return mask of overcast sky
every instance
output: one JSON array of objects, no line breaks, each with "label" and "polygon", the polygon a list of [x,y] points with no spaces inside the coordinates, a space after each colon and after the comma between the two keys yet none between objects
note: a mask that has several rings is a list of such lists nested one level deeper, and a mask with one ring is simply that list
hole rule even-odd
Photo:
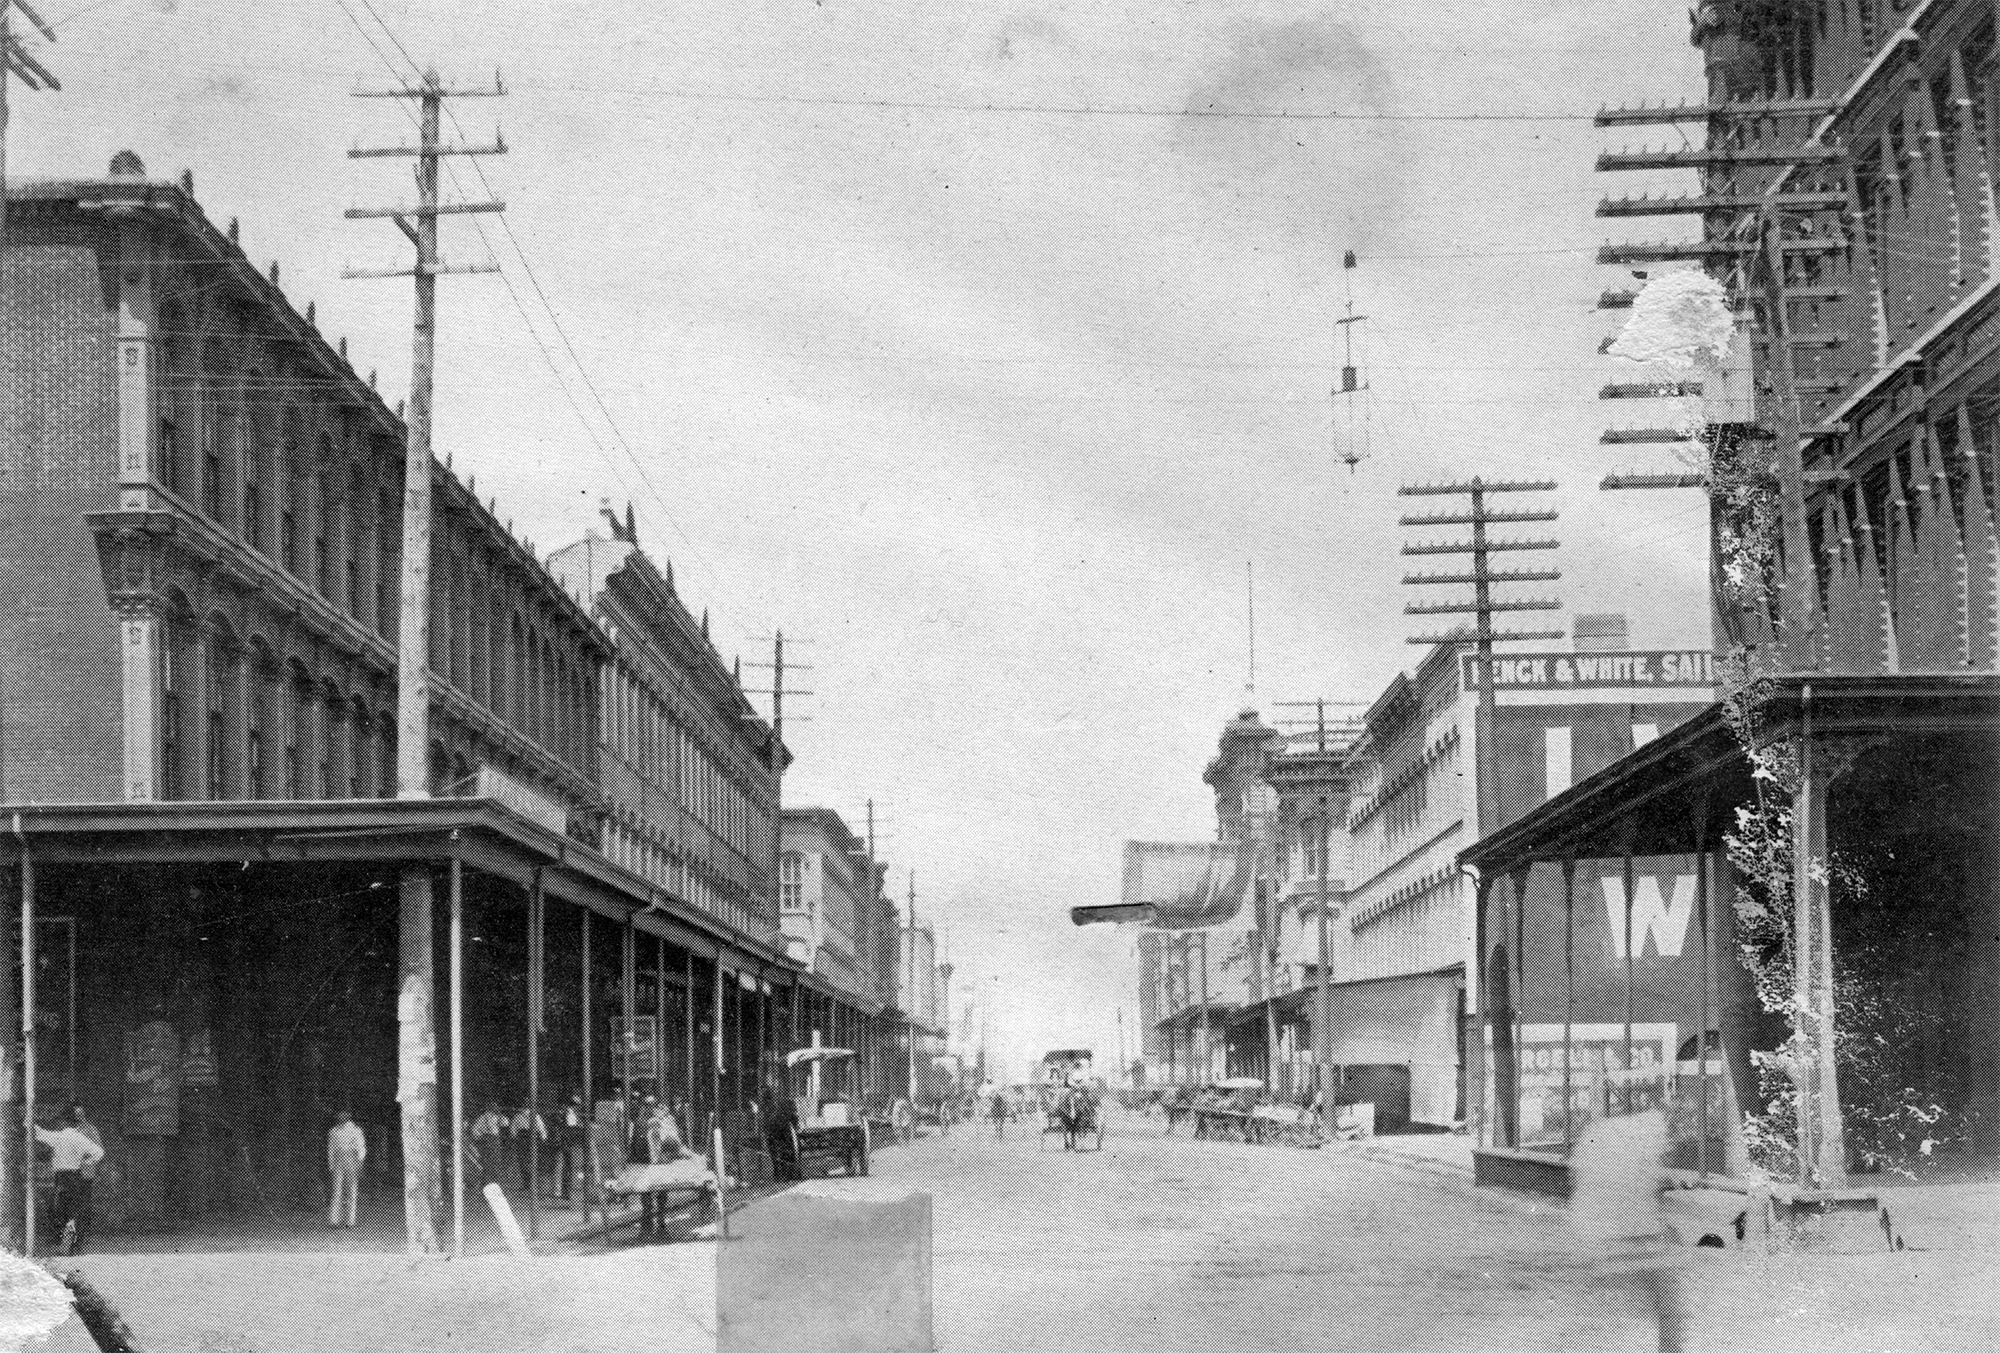
[{"label": "overcast sky", "polygon": [[[504,75],[510,95],[453,105],[470,141],[503,127],[511,154],[482,162],[527,266],[492,218],[447,221],[445,254],[506,269],[442,282],[436,443],[545,553],[594,526],[600,496],[633,501],[643,542],[712,620],[723,653],[761,659],[777,626],[811,665],[785,800],[880,812],[896,891],[914,868],[920,915],[944,921],[963,995],[988,989],[1016,1068],[1051,1045],[1115,1047],[1114,1010],[1135,1005],[1128,933],[1068,926],[1066,907],[1115,897],[1122,840],[1208,837],[1213,810],[1199,775],[1247,681],[1245,563],[1256,569],[1256,702],[1370,698],[1421,653],[1406,643],[1397,484],[1477,473],[1558,478],[1567,611],[1626,610],[1638,646],[1703,643],[1704,506],[1697,492],[1598,493],[1605,471],[1675,466],[1596,445],[1603,427],[1646,420],[1595,395],[1616,373],[1594,297],[1630,276],[1592,261],[1600,239],[1670,232],[1592,220],[1597,195],[1649,185],[1592,173],[1596,151],[1678,131],[1597,132],[1587,118],[1600,104],[1700,98],[1699,67],[1679,0],[1405,4],[982,0],[430,0],[44,0],[62,93],[16,94],[9,172],[94,175],[128,147],[160,178],[188,168],[213,219],[237,217],[251,258],[281,261],[286,288],[395,400],[408,384],[408,283],[338,281],[340,268],[404,262],[392,225],[342,220],[343,207],[408,200],[405,161],[349,161],[345,149],[413,135],[396,103],[348,98],[423,63],[466,85]],[[1350,249],[1372,455],[1350,471],[1332,452],[1343,250]],[[1186,111],[1364,115],[1359,118],[1185,116]],[[450,196],[488,195],[464,160]]]}]

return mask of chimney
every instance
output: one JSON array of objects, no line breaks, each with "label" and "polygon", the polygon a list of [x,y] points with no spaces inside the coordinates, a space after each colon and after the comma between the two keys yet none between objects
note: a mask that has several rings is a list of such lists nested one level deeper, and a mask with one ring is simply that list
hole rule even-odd
[{"label": "chimney", "polygon": [[1626,615],[1622,613],[1602,613],[1598,614],[1579,614],[1574,617],[1571,628],[1575,652],[1589,652],[1625,651],[1629,649]]}]

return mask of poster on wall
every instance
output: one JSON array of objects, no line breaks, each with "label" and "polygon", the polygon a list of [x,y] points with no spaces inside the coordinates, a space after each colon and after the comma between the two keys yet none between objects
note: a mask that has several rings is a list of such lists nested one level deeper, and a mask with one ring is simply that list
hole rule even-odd
[{"label": "poster on wall", "polygon": [[187,1089],[213,1088],[219,1084],[218,1064],[214,1050],[212,1030],[201,1028],[190,1032],[184,1046],[181,1061],[181,1087]]},{"label": "poster on wall", "polygon": [[610,1034],[611,1074],[614,1079],[627,1082],[656,1081],[658,1077],[658,1054],[657,1021],[656,1016],[639,1016],[632,1021],[629,1037],[625,1018],[610,1017]]},{"label": "poster on wall", "polygon": [[1521,1028],[1518,1081],[1520,1145],[1556,1145],[1565,1142],[1565,1066],[1568,1072],[1568,1132],[1570,1140],[1595,1118],[1636,1113],[1666,1106],[1671,1096],[1679,1025],[1672,1023],[1634,1023],[1628,1046],[1623,1022],[1569,1025],[1566,1057],[1564,1024],[1524,1024]]},{"label": "poster on wall", "polygon": [[179,1096],[182,1066],[181,1040],[170,1024],[154,1020],[126,1034],[124,1108],[122,1130],[125,1136],[174,1136],[179,1134]]}]

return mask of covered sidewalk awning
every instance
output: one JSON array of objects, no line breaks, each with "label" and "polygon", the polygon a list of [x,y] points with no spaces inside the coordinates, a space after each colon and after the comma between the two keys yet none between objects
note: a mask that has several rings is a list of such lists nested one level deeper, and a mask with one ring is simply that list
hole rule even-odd
[{"label": "covered sidewalk awning", "polygon": [[[1719,838],[1717,828],[1733,821],[1733,806],[1755,796],[1751,769],[1725,705],[1717,704],[1469,846],[1457,858],[1488,878],[1534,863],[1629,851],[1636,855],[1683,853]],[[1773,678],[1757,709],[1756,738],[1761,745],[1797,736],[1809,713],[1814,737],[1985,731],[1990,738],[2000,717],[2000,688],[1990,676],[1913,674],[1896,676],[1797,675]]]},{"label": "covered sidewalk awning", "polygon": [[[1925,935],[1977,934],[1994,903],[1990,873],[1992,785],[2000,768],[2000,682],[1991,673],[1921,672],[1860,675],[1801,672],[1763,677],[1465,848],[1457,859],[1477,873],[1477,927],[1481,1146],[1566,1150],[1592,1117],[1627,1112],[1665,1097],[1696,1106],[1676,1120],[1669,1153],[1695,1173],[1750,1168],[1737,1117],[1763,1095],[1753,1057],[1795,1032],[1757,995],[1738,931],[1741,889],[1760,899],[1762,884],[1738,871],[1729,846],[1746,810],[1763,816],[1747,839],[1775,832],[1783,850],[1777,909],[1745,912],[1768,925],[1749,942],[1809,956],[1757,959],[1791,965],[1791,1009],[1809,1034],[1796,1073],[1812,1111],[1798,1126],[1786,1170],[1804,1187],[1844,1188],[1855,1122],[1843,1123],[1843,1100],[1872,1091],[1836,1077],[1831,1049],[1858,1009],[1926,1009],[1924,993],[1988,985],[1976,966]],[[1930,1062],[1977,1067],[2000,1051],[1991,1023],[1954,994],[1930,1033],[1956,1050]],[[1977,1112],[1995,1096],[1982,1071],[1959,1087],[1923,1068],[1927,1096]],[[1859,1002],[1837,999],[1832,973],[1842,954],[1874,995]]]},{"label": "covered sidewalk awning", "polygon": [[1209,1022],[1214,1023],[1217,1016],[1227,1017],[1239,1007],[1233,1003],[1213,1000],[1205,1004],[1197,1002],[1181,1007],[1158,1021],[1156,1027],[1162,1030],[1169,1030],[1200,1022],[1201,1017],[1206,1013]]},{"label": "covered sidewalk awning", "polygon": [[768,979],[790,984],[801,969],[778,935],[753,936],[703,911],[585,845],[531,821],[494,799],[441,798],[421,800],[353,800],[0,805],[0,858],[17,862],[24,847],[38,864],[85,865],[449,861],[530,886],[537,870],[545,893],[673,942],[701,956],[737,966],[750,961]]}]

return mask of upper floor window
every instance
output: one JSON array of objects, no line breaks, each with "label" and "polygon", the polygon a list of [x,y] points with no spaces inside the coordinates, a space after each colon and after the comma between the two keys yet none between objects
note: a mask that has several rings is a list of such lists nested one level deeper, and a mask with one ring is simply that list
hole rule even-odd
[{"label": "upper floor window", "polygon": [[779,898],[781,912],[796,912],[804,909],[803,892],[804,862],[797,852],[787,852],[781,856]]},{"label": "upper floor window", "polygon": [[160,484],[169,489],[177,489],[180,482],[179,454],[176,423],[170,418],[162,418],[158,425],[157,458],[157,479]]}]

